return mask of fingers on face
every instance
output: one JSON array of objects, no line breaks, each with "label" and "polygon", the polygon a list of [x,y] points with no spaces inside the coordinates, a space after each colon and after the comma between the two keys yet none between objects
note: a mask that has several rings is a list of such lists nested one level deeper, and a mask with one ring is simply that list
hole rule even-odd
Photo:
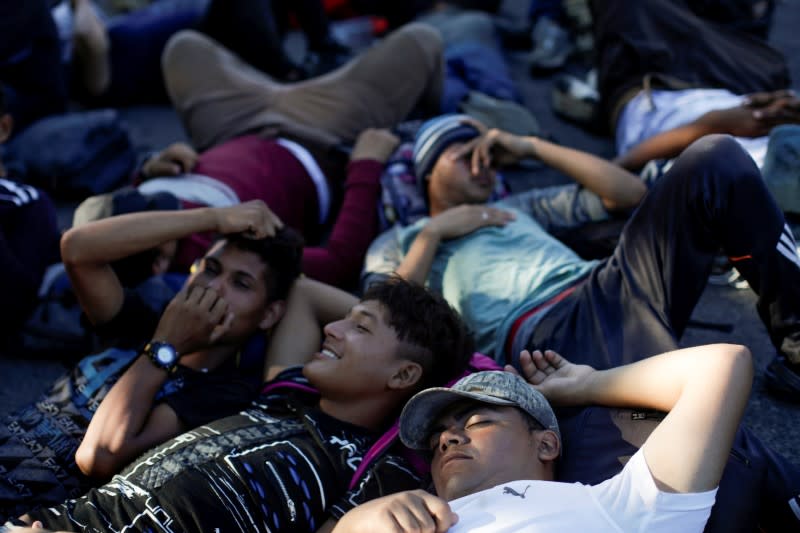
[{"label": "fingers on face", "polygon": [[198,285],[193,285],[190,290],[187,300],[190,304],[195,305],[201,309],[207,310],[212,316],[212,320],[216,318],[215,322],[219,322],[228,310],[228,303],[219,294],[215,289]]},{"label": "fingers on face", "polygon": [[229,330],[232,324],[235,315],[231,312],[226,312],[224,319],[221,323],[217,323],[212,332],[210,338],[211,342],[215,342],[224,334]]},{"label": "fingers on face", "polygon": [[475,155],[475,149],[480,138],[475,138],[461,145],[449,153],[449,158],[454,162],[464,158],[472,171],[473,163]]},{"label": "fingers on face", "polygon": [[208,309],[212,316],[212,318],[217,318],[217,322],[222,320],[223,316],[228,312],[228,304],[225,299],[218,295],[213,289],[206,290],[205,301],[201,302],[201,305],[208,305]]},{"label": "fingers on face", "polygon": [[478,143],[473,151],[472,162],[472,173],[477,174],[483,169],[492,167],[492,160],[491,151],[497,137],[490,132],[478,139]]}]

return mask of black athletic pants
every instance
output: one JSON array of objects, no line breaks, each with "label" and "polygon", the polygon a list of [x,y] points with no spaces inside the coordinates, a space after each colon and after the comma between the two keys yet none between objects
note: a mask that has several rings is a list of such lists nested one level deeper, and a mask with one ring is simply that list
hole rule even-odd
[{"label": "black athletic pants", "polygon": [[767,189],[755,164],[732,138],[725,136],[708,136],[696,142],[681,155],[670,170],[651,190],[626,225],[613,255],[594,270],[575,292],[554,306],[539,323],[527,345],[532,348],[553,348],[577,363],[586,363],[599,368],[618,366],[674,349],[706,284],[715,255],[722,249],[758,295],[757,308],[775,346],[794,362],[800,362],[800,264],[794,240],[777,205]]}]

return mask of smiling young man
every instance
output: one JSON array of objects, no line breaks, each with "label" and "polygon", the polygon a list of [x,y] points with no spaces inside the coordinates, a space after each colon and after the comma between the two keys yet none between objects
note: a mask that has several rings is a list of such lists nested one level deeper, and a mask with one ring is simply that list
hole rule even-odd
[{"label": "smiling young man", "polygon": [[[352,488],[347,488],[369,448],[398,415],[403,404],[412,394],[433,383],[442,383],[463,371],[472,352],[472,342],[458,315],[443,300],[420,287],[396,278],[374,286],[356,303],[351,296],[303,278],[296,283],[287,311],[270,346],[267,374],[276,378],[267,383],[258,399],[238,414],[208,423],[152,449],[103,486],[65,504],[32,512],[26,519],[42,522],[46,529],[116,531],[121,529],[191,531],[329,531],[341,515],[361,502],[393,492],[419,487],[421,481],[403,458],[389,453],[376,459]],[[354,304],[345,317],[327,324],[318,350],[303,367],[288,367],[287,346],[304,345],[321,334],[318,320],[337,312],[346,303]],[[294,295],[309,288],[316,297],[296,303]]]},{"label": "smiling young man", "polygon": [[[335,531],[457,532],[476,531],[702,531],[708,518],[734,436],[748,398],[753,373],[750,352],[742,346],[710,345],[658,355],[634,364],[600,372],[585,365],[573,365],[554,352],[521,355],[527,382],[513,372],[480,372],[461,379],[451,388],[432,388],[418,394],[408,402],[401,416],[401,439],[412,448],[429,450],[432,456],[431,470],[436,496],[420,490],[388,496],[356,508],[341,519]],[[562,451],[558,423],[547,399],[561,405],[601,404],[623,406],[643,406],[670,412],[619,474],[596,486],[555,482],[555,463]]]}]

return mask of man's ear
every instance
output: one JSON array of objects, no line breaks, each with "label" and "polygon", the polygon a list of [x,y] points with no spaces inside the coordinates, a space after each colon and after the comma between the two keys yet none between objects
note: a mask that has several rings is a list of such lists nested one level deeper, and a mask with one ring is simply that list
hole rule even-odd
[{"label": "man's ear", "polygon": [[394,390],[407,389],[413,387],[419,382],[422,377],[423,371],[421,365],[415,362],[407,360],[403,360],[401,365],[396,368],[395,372],[391,375],[387,384],[389,388]]},{"label": "man's ear", "polygon": [[560,442],[556,433],[550,430],[546,430],[539,432],[539,442],[537,451],[539,460],[543,463],[555,461],[558,457],[560,453]]},{"label": "man's ear", "polygon": [[9,139],[13,129],[13,118],[10,113],[6,113],[0,116],[0,145]]},{"label": "man's ear", "polygon": [[269,329],[280,321],[284,314],[286,309],[286,300],[277,300],[268,304],[264,312],[262,320],[259,324],[259,329],[265,331]]}]

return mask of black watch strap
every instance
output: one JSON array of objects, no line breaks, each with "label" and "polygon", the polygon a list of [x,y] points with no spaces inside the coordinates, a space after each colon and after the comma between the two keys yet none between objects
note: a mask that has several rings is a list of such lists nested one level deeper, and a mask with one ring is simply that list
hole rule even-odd
[{"label": "black watch strap", "polygon": [[168,373],[173,373],[177,367],[179,355],[175,348],[169,343],[157,341],[150,341],[144,348],[143,352],[151,361],[155,366],[166,371]]}]

